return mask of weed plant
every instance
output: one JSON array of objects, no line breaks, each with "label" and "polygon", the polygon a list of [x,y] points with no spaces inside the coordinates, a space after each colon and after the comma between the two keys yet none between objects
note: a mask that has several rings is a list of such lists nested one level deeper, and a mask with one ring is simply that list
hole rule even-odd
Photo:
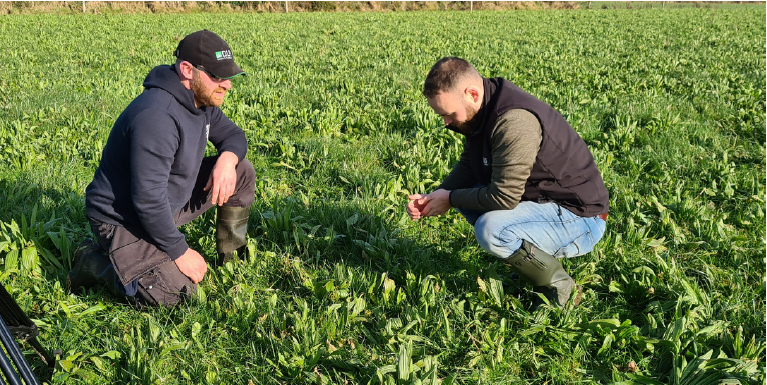
[{"label": "weed plant", "polygon": [[[765,9],[617,10],[326,14],[70,15],[0,15],[0,179],[0,280],[40,327],[43,346],[65,351],[49,382],[55,384],[561,384],[584,383],[649,384],[765,383]],[[225,37],[247,76],[238,78],[222,109],[245,130],[258,179],[249,230],[248,251],[241,261],[210,269],[196,299],[176,309],[137,310],[97,289],[71,294],[62,288],[76,243],[90,235],[84,213],[84,189],[92,178],[111,126],[124,107],[140,92],[143,78],[154,65],[170,63],[180,37],[205,27]],[[419,92],[430,65],[443,56],[466,57],[485,77],[503,76],[559,110],[590,146],[612,197],[606,235],[591,254],[562,262],[586,292],[581,306],[528,312],[531,292],[475,243],[472,228],[456,213],[411,223],[405,214],[406,194],[433,190],[460,155],[462,138],[444,129]],[[215,209],[182,229],[193,248],[215,261]],[[38,374],[46,372],[27,345],[23,345]]]}]

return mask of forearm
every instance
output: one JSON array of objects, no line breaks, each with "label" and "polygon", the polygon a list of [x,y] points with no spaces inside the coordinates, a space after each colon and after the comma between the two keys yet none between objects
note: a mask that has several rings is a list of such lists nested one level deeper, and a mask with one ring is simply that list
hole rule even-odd
[{"label": "forearm", "polygon": [[176,260],[180,256],[185,253],[189,247],[185,240],[184,236],[175,225],[174,218],[170,210],[170,204],[163,205],[144,201],[145,202],[133,202],[142,226],[145,231],[159,250],[166,252],[172,260]]},{"label": "forearm", "polygon": [[220,155],[227,153],[229,153],[237,157],[237,161],[244,159],[247,153],[247,140],[244,133],[241,131],[234,133],[223,141],[215,144]]},{"label": "forearm", "polygon": [[505,210],[510,210],[515,208],[518,204],[524,191],[524,180],[521,185],[521,189],[516,186],[510,186],[506,185],[504,189],[499,188],[498,184],[491,182],[490,185],[477,188],[459,189],[452,191],[450,197],[450,203],[455,207],[480,211]]},{"label": "forearm", "polygon": [[217,109],[212,117],[209,140],[216,148],[220,154],[230,152],[237,156],[238,160],[244,159],[247,153],[247,139],[242,129],[226,117],[221,111]]}]

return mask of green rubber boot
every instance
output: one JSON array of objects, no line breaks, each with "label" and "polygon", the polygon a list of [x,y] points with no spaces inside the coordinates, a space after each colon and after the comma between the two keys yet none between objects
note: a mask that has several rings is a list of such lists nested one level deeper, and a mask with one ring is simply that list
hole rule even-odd
[{"label": "green rubber boot", "polygon": [[104,251],[100,249],[99,245],[91,239],[87,239],[78,245],[74,255],[74,264],[73,268],[69,273],[66,280],[66,287],[69,292],[75,292],[81,288],[87,289],[99,285],[104,285],[114,295],[119,297],[123,296],[118,288],[118,279],[116,273],[109,257]]},{"label": "green rubber boot", "polygon": [[[581,289],[563,268],[560,262],[554,257],[542,251],[524,239],[519,250],[503,261],[507,265],[522,278],[534,285],[534,291],[543,294],[551,303],[562,307],[569,299],[573,290],[577,290],[577,295],[574,301],[574,305],[579,305],[581,298]],[[532,311],[538,308],[543,302],[539,297],[533,304]]]},{"label": "green rubber boot", "polygon": [[236,260],[235,251],[238,257],[243,257],[247,243],[246,234],[250,208],[248,207],[231,207],[219,206],[217,213],[217,229],[216,233],[217,249],[219,259],[218,263],[222,265],[228,262]]}]

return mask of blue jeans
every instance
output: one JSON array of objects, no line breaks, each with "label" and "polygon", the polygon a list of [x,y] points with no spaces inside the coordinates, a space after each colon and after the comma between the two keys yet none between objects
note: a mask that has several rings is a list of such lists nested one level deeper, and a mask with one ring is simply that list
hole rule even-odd
[{"label": "blue jeans", "polygon": [[473,210],[456,209],[475,227],[475,235],[478,242],[483,249],[501,259],[506,259],[520,248],[523,238],[541,250],[557,258],[568,258],[585,254],[591,251],[604,234],[606,227],[605,221],[597,217],[580,217],[554,203],[541,204],[529,201],[519,203],[513,210],[496,210],[483,213]]}]

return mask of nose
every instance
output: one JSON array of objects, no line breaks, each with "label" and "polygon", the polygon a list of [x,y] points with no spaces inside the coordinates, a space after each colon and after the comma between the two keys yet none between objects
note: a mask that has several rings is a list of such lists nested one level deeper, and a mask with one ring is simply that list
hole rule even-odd
[{"label": "nose", "polygon": [[453,121],[453,120],[447,117],[445,117],[443,118],[445,125],[450,125]]}]

